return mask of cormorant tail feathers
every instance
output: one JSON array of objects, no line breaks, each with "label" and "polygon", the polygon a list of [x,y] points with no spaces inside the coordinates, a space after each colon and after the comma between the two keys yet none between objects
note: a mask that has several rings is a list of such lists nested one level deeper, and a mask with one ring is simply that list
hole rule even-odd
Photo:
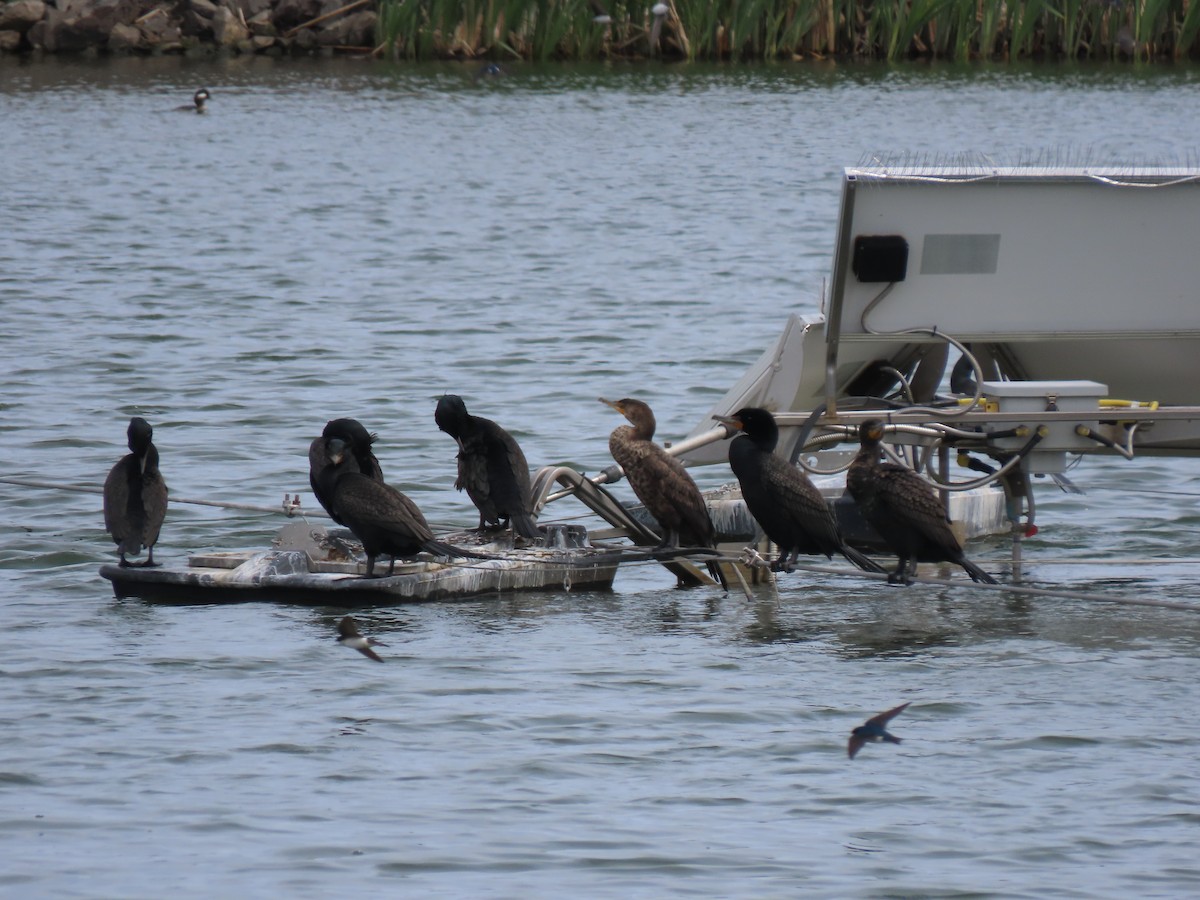
[{"label": "cormorant tail feathers", "polygon": [[970,560],[963,556],[958,562],[974,581],[990,584],[998,584],[999,582],[976,564]]},{"label": "cormorant tail feathers", "polygon": [[840,550],[846,558],[849,561],[860,569],[864,571],[880,574],[886,574],[887,570],[870,558],[853,547],[844,543]]},{"label": "cormorant tail feathers", "polygon": [[530,539],[536,539],[542,536],[534,518],[528,513],[522,511],[513,513],[511,517],[511,522],[514,532],[522,537]]},{"label": "cormorant tail feathers", "polygon": [[719,562],[713,560],[707,562],[707,568],[712,578],[720,584],[725,592],[729,593],[729,588],[725,574]]}]

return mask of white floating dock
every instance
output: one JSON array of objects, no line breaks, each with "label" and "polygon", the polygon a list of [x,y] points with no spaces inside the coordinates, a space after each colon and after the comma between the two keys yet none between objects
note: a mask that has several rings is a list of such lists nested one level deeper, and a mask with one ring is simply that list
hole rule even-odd
[{"label": "white floating dock", "polygon": [[[298,523],[286,525],[271,550],[204,553],[189,558],[188,566],[147,568],[109,564],[100,568],[101,576],[111,581],[116,597],[138,597],[153,601],[196,604],[269,601],[308,605],[357,607],[465,599],[493,593],[530,590],[610,589],[621,558],[620,550],[592,547],[582,526],[547,525],[547,546],[513,547],[509,532],[490,540],[471,531],[441,536],[447,543],[496,557],[491,559],[424,559],[396,564],[392,576],[365,578],[365,566],[330,543],[324,527]],[[386,561],[379,560],[376,569],[386,571]]]}]

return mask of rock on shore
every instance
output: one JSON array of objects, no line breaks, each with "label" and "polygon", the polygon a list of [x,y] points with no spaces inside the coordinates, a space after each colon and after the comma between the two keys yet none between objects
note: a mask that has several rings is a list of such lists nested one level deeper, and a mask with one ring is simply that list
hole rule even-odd
[{"label": "rock on shore", "polygon": [[376,0],[159,0],[12,0],[0,3],[0,53],[72,53],[149,54],[224,51],[238,53],[316,52],[325,49],[369,49],[375,46]]}]

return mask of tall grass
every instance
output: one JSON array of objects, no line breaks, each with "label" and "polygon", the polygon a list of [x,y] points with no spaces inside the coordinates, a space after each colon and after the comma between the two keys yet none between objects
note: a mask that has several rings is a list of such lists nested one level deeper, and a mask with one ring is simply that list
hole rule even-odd
[{"label": "tall grass", "polygon": [[[666,58],[720,60],[833,57],[893,60],[907,58],[973,59],[1070,58],[1200,59],[1200,0],[840,0],[669,0],[658,47],[649,47],[655,0],[379,0],[378,38],[381,49],[400,59],[473,58],[571,59],[640,58],[661,53]],[[599,12],[607,12],[610,22],[596,21]]]}]

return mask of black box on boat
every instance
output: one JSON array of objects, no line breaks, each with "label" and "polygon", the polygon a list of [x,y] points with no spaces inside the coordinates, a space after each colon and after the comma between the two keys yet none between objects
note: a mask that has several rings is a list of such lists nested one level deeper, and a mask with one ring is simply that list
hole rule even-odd
[{"label": "black box on boat", "polygon": [[891,283],[905,281],[909,247],[906,239],[899,235],[860,235],[855,237],[852,261],[852,271],[861,283]]}]

